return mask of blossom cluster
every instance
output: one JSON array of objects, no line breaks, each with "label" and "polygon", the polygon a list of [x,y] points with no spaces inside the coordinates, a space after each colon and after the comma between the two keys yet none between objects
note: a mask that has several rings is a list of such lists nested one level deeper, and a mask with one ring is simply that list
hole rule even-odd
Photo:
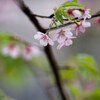
[{"label": "blossom cluster", "polygon": [[[71,26],[66,28],[67,29],[61,29],[51,37],[49,36],[49,32],[44,33],[40,32],[37,32],[36,36],[35,34],[34,37],[35,39],[39,40],[41,45],[46,46],[49,44],[49,45],[53,46],[55,41],[59,42],[58,43],[57,49],[60,49],[64,46],[68,46],[72,45],[73,42],[72,39],[77,38],[75,37],[79,35],[79,33],[85,33],[85,29],[86,27],[90,27],[91,25],[91,23],[90,22],[86,22],[87,17],[88,18],[91,18],[90,11],[90,9],[83,8],[77,9],[70,8],[65,12],[67,13],[69,17],[73,18],[77,18],[81,20],[79,22],[75,20],[75,22],[74,20],[75,24]],[[74,37],[72,31],[72,30],[76,31],[76,35]],[[83,18],[83,20],[80,19]]]},{"label": "blossom cluster", "polygon": [[36,56],[40,54],[39,48],[33,45],[28,45],[23,48],[21,48],[17,45],[14,44],[14,43],[10,43],[8,44],[4,46],[3,46],[1,51],[2,55],[7,56],[11,56],[13,58],[17,58],[21,56],[23,59],[27,60],[31,60],[33,56]]}]

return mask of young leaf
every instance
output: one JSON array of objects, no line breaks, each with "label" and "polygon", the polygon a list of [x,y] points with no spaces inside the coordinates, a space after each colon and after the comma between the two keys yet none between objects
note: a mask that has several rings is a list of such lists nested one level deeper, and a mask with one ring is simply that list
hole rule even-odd
[{"label": "young leaf", "polygon": [[97,69],[97,65],[95,60],[92,56],[85,54],[80,54],[77,56],[77,60],[79,64],[79,65],[87,69],[88,71],[89,69],[92,73],[96,74],[98,72]]},{"label": "young leaf", "polygon": [[77,0],[73,0],[73,2],[77,2]]},{"label": "young leaf", "polygon": [[81,4],[75,3],[77,2],[67,2],[63,4],[62,7],[64,7],[75,6],[84,8],[85,7]]},{"label": "young leaf", "polygon": [[54,14],[57,20],[63,24],[63,18],[61,12],[57,10]]},{"label": "young leaf", "polygon": [[55,26],[59,29],[59,28],[56,22],[54,22]]}]

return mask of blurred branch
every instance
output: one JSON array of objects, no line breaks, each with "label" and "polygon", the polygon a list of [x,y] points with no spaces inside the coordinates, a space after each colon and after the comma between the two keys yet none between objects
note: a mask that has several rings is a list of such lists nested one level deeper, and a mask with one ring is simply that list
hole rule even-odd
[{"label": "blurred branch", "polygon": [[[51,66],[51,68],[55,77],[56,83],[57,86],[62,98],[62,100],[67,100],[67,99],[63,90],[63,88],[60,80],[60,76],[58,72],[58,65],[55,58],[53,54],[50,46],[49,45],[44,48],[44,49],[48,59]],[[37,30],[42,32],[45,33],[46,31],[41,25],[37,19],[33,14],[31,10],[24,4],[23,0],[13,0],[16,1],[17,4],[21,10],[30,20],[37,29]]]},{"label": "blurred branch", "polygon": [[34,43],[31,43],[27,41],[18,35],[17,35],[13,33],[12,32],[11,38],[12,38],[17,41],[25,45],[34,45],[38,47],[39,49],[43,51],[43,48],[40,48],[42,47]]}]

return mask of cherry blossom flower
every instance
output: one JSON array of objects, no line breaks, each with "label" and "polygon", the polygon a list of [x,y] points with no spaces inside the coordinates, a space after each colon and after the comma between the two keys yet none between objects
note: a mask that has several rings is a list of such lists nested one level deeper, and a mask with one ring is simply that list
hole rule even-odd
[{"label": "cherry blossom flower", "polygon": [[9,45],[3,47],[2,50],[2,54],[6,56],[11,56],[13,58],[17,58],[19,56],[20,52],[19,47],[13,44],[9,44]]},{"label": "cherry blossom flower", "polygon": [[80,10],[73,9],[69,9],[68,12],[67,12],[70,17],[75,18],[77,17],[80,18],[82,17],[82,14]]},{"label": "cherry blossom flower", "polygon": [[72,33],[68,33],[66,36],[66,39],[58,44],[57,48],[58,50],[62,48],[64,46],[68,46],[72,45],[73,42],[72,41],[73,38],[77,38],[75,37],[74,37]]},{"label": "cherry blossom flower", "polygon": [[72,45],[72,40],[71,39],[67,39],[63,42],[58,44],[57,49],[59,50],[64,46],[68,46]]},{"label": "cherry blossom flower", "polygon": [[91,23],[90,22],[80,21],[82,22],[78,22],[73,28],[75,31],[76,29],[76,36],[78,36],[80,32],[83,33],[85,33],[85,29],[86,27],[90,27],[91,25]]},{"label": "cherry blossom flower", "polygon": [[26,47],[22,52],[22,56],[25,60],[29,60],[32,59],[33,56],[36,56],[40,54],[40,52],[38,48],[38,47],[31,45],[30,45],[26,46]]},{"label": "cherry blossom flower", "polygon": [[54,44],[53,40],[49,37],[47,33],[45,33],[45,34],[41,32],[37,32],[36,36],[35,34],[34,37],[35,39],[40,40],[40,44],[44,46],[47,46],[48,44],[53,46]]},{"label": "cherry blossom flower", "polygon": [[67,37],[68,39],[71,35],[72,36],[71,28],[66,28],[66,30],[61,29],[61,30],[53,35],[53,41],[58,41],[56,42],[61,43],[65,41]]},{"label": "cherry blossom flower", "polygon": [[76,18],[76,17],[80,19],[80,18],[84,18],[85,21],[87,17],[88,18],[91,18],[90,11],[90,9],[85,9],[87,8],[83,9],[82,8],[80,9],[69,9],[67,12],[70,17],[75,18]]}]

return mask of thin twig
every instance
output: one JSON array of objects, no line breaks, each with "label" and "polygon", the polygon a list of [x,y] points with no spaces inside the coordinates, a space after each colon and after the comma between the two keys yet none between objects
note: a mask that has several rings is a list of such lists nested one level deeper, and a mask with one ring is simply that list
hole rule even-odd
[{"label": "thin twig", "polygon": [[[97,13],[91,16],[91,18],[85,20],[88,20],[98,17],[100,17],[100,11],[97,12]],[[58,27],[61,28],[67,26],[68,26],[75,23],[76,22],[71,22],[67,23],[63,25],[59,25]],[[57,27],[53,27],[50,29],[53,30],[57,29]],[[68,19],[64,19],[64,21],[68,21]],[[83,18],[80,20],[84,20]],[[48,30],[50,28],[45,29]]]}]

